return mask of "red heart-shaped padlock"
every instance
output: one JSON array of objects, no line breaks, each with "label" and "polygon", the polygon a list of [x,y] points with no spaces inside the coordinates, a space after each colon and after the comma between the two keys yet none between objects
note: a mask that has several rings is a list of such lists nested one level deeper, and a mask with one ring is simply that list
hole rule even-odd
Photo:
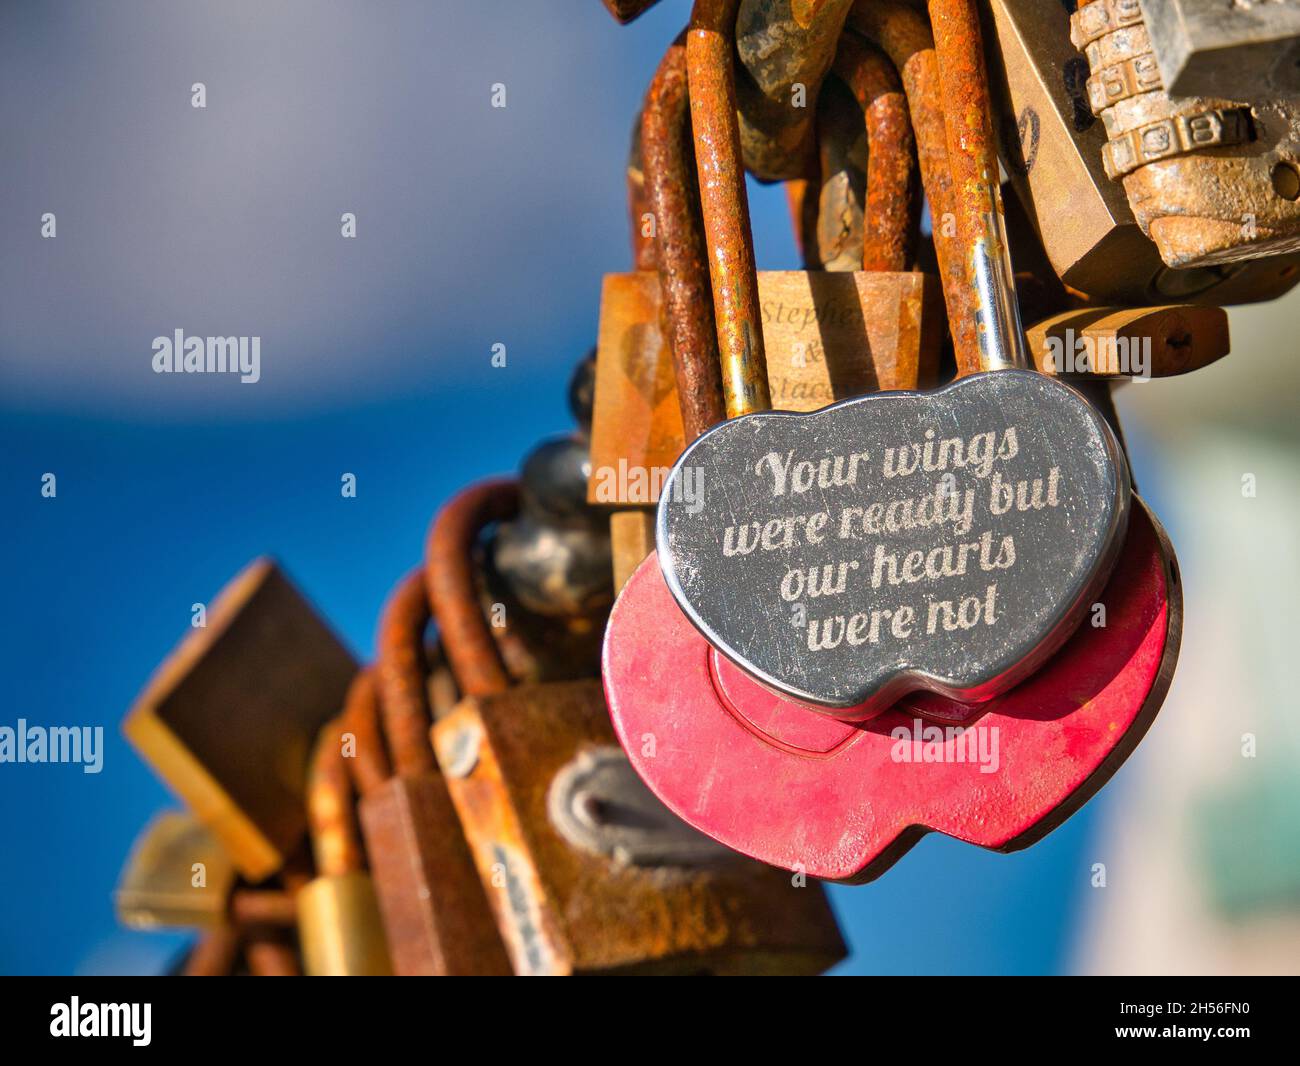
[{"label": "red heart-shaped padlock", "polygon": [[1084,624],[1039,671],[1006,694],[973,708],[926,694],[913,695],[871,720],[851,723],[827,718],[765,690],[720,656],[677,607],[653,554],[635,572],[612,610],[604,648],[604,689],[616,731],[636,770],[661,800],[686,822],[736,850],[769,863],[825,879],[863,881],[878,877],[929,830],[1003,852],[1029,846],[1065,820],[1101,787],[1136,746],[1156,715],[1169,685],[1181,635],[1181,594],[1172,546],[1146,506],[1136,496],[1121,560],[1101,598],[1105,625]]}]

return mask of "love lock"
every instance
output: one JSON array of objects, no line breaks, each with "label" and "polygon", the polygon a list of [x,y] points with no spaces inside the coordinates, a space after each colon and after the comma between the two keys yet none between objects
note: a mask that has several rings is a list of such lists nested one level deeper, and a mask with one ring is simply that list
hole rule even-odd
[{"label": "love lock", "polygon": [[[940,79],[945,91],[950,198],[962,252],[962,272],[944,271],[961,379],[937,393],[869,396],[808,415],[762,414],[767,388],[754,357],[753,250],[725,86],[728,59],[718,31],[696,22],[687,41],[698,159],[729,421],[698,439],[675,466],[660,503],[657,554],[638,568],[614,607],[606,637],[603,677],[616,731],[642,779],[680,817],[729,846],[765,861],[825,878],[863,880],[878,876],[929,829],[1003,851],[1028,845],[1069,816],[1113,773],[1155,718],[1176,661],[1182,610],[1171,548],[1156,522],[1130,489],[1124,456],[1106,421],[1075,390],[1027,370],[1001,219],[978,24],[971,0],[933,0]],[[705,507],[684,503],[681,480],[692,467],[703,470]],[[786,604],[825,598],[847,604],[794,619]],[[1081,615],[1097,603],[1105,606],[1104,626],[1078,626]],[[918,471],[935,475],[922,490],[906,487]],[[826,549],[844,539],[850,549],[836,560]]]}]

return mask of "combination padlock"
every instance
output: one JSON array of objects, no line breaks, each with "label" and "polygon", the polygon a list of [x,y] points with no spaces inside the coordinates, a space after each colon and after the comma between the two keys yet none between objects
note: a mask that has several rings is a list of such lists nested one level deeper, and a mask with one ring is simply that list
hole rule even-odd
[{"label": "combination padlock", "polygon": [[1101,156],[1107,176],[1122,183],[1138,225],[1155,242],[1165,263],[1173,267],[1212,267],[1300,252],[1300,85],[1260,89],[1247,74],[1224,77],[1206,95],[1176,96],[1166,91],[1143,7],[1137,0],[1089,0],[1071,16],[1071,41],[1086,55],[1091,74],[1087,82],[1090,107],[1101,117],[1107,137]]},{"label": "combination padlock", "polygon": [[512,482],[488,482],[451,501],[434,522],[427,555],[428,585],[445,655],[464,699],[432,727],[432,742],[514,967],[518,974],[820,972],[842,956],[843,946],[820,888],[796,888],[785,875],[743,860],[681,823],[644,788],[615,742],[598,680],[514,686],[476,594],[469,540],[497,519],[508,519],[518,499]]},{"label": "combination padlock", "polygon": [[[1071,8],[1087,18],[1088,34],[1078,39],[1085,45],[1115,20],[1133,25],[1142,17],[1136,0],[1065,5],[1032,0],[989,0],[985,25],[991,53],[1001,155],[1016,195],[1030,217],[1055,272],[1072,289],[1102,304],[1162,304],[1178,301],[1223,305],[1273,300],[1300,282],[1300,254],[1189,266],[1162,258],[1149,222],[1160,214],[1178,214],[1195,233],[1185,248],[1196,254],[1195,239],[1223,233],[1249,255],[1252,231],[1266,238],[1267,215],[1286,204],[1267,186],[1269,154],[1259,142],[1244,148],[1254,161],[1203,160],[1157,186],[1143,178],[1137,201],[1105,173],[1104,158],[1108,137],[1104,121],[1094,114],[1093,106],[1122,95],[1128,108],[1138,97],[1164,96],[1155,58],[1147,48],[1097,51],[1098,72],[1071,42]],[[1294,125],[1294,102],[1266,103],[1266,123],[1275,139]],[[1241,67],[1234,78],[1220,80],[1216,95],[1266,96],[1250,89],[1253,72]],[[1153,44],[1179,33],[1178,15],[1161,22]],[[1213,215],[1232,220],[1237,230],[1207,223]]]},{"label": "combination padlock", "polygon": [[[863,470],[892,446],[892,478],[908,478],[919,468],[946,475],[956,467],[954,444],[944,470],[922,440],[960,440],[965,418],[960,391],[983,380],[1002,400],[975,416],[987,443],[963,469],[983,476],[991,512],[1032,516],[1061,507],[1065,471],[1015,478],[1014,459],[1031,454],[1038,435],[1072,426],[1094,461],[1095,497],[1076,498],[1071,510],[1092,510],[1100,535],[1070,549],[1098,553],[1095,571],[1052,560],[1057,548],[1031,534],[1017,558],[1047,560],[1035,584],[1069,575],[1109,614],[1104,628],[1081,626],[1060,647],[1060,629],[1035,651],[1049,627],[1038,617],[1025,641],[1012,668],[1020,683],[984,703],[956,702],[925,691],[898,702],[854,703],[861,688],[800,694],[837,695],[853,720],[838,720],[774,692],[791,681],[722,654],[675,603],[657,559],[647,560],[626,586],[611,615],[604,660],[606,692],[620,741],[651,790],[688,822],[747,855],[826,878],[864,880],[879,875],[929,829],[1004,851],[1032,843],[1084,802],[1132,749],[1159,709],[1176,657],[1181,609],[1171,551],[1157,525],[1135,496],[1122,553],[1117,544],[1128,502],[1124,461],[1112,433],[1082,397],[1021,368],[974,374],[1020,360],[1023,347],[1003,243],[977,22],[970,3],[935,0],[930,7],[941,28],[937,53],[948,131],[946,148],[966,286],[976,297],[968,344],[954,328],[959,367],[970,375],[932,397],[883,397],[837,405],[828,413],[841,420],[846,411],[894,434],[892,441],[866,443]],[[762,407],[763,385],[742,341],[754,337],[752,259],[746,249],[747,219],[727,109],[693,94],[700,173],[710,245],[714,261],[734,268],[714,277],[720,349],[734,353],[724,369],[730,415]],[[867,618],[844,622],[841,641],[857,626],[854,653],[932,626],[958,634],[931,649],[942,670],[954,662],[988,671],[971,631],[1032,614],[1021,601],[995,599],[1002,583],[943,607],[943,552],[934,555],[936,576],[919,582],[932,551],[891,552],[881,544],[897,493],[887,496],[861,570],[877,567],[886,596],[898,585],[932,587],[929,608],[898,621],[887,600],[868,598]],[[784,469],[789,497],[801,496],[796,476],[823,511],[849,470],[823,475],[817,449],[839,448],[861,428],[838,421],[827,442],[802,439],[804,473],[792,465],[795,448],[765,450],[743,470],[776,480]],[[795,624],[813,601],[843,596],[851,586],[832,570],[788,566],[777,583],[802,581],[807,604],[792,604]],[[1008,571],[1017,529],[968,541],[972,569]],[[964,515],[965,490],[938,476],[929,517]],[[765,576],[726,584],[733,618],[749,611],[756,592],[774,584]],[[791,526],[760,524],[752,550],[779,552]],[[718,469],[714,507],[733,507],[746,496]],[[660,555],[680,505],[666,492],[660,506]],[[831,540],[838,523],[805,518],[793,532]],[[902,404],[938,398],[944,402],[910,421]],[[1119,562],[1099,598],[1092,583],[1106,573],[1108,552]],[[1056,587],[1060,602],[1077,618],[1077,591]],[[910,660],[885,655],[886,667],[902,678]],[[864,489],[855,518],[879,501]],[[725,520],[715,530],[714,550],[726,548]],[[1010,440],[999,418],[1026,428]],[[920,446],[904,460],[900,445],[914,438]],[[725,618],[734,654],[738,625]],[[796,649],[778,667],[800,666]],[[751,421],[736,418],[714,434]]]}]

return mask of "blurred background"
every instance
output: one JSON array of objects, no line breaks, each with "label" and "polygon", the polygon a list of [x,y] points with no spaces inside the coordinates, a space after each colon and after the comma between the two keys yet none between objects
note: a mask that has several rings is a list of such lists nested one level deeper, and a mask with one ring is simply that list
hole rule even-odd
[{"label": "blurred background", "polygon": [[[452,491],[485,475],[510,471],[538,438],[570,429],[564,390],[571,368],[594,341],[601,275],[629,268],[624,169],[633,117],[660,54],[689,16],[689,0],[668,0],[623,29],[593,0],[522,3],[197,2],[9,3],[0,8],[0,218],[0,475],[3,479],[5,724],[103,725],[106,751],[100,775],[69,766],[0,764],[0,972],[155,972],[184,947],[186,936],[131,933],[116,926],[110,895],[133,838],[153,812],[177,804],[120,737],[119,720],[156,665],[188,628],[191,613],[253,556],[273,553],[362,658],[373,654],[375,618],[392,584],[419,558],[429,518]],[[1161,716],[1136,754],[1086,809],[1028,852],[1001,857],[931,835],[876,884],[830,891],[852,953],[839,973],[1232,973],[1300,971],[1300,732],[1292,689],[1300,481],[1296,460],[1297,294],[1272,305],[1232,311],[1233,355],[1188,378],[1125,386],[1119,394],[1138,482],[1179,548],[1187,606],[1182,661]],[[153,374],[151,341],[180,327],[190,334],[261,336],[262,379]],[[760,268],[798,267],[782,189],[750,186]],[[340,498],[341,473],[357,474],[357,498]],[[356,214],[357,239],[340,239],[342,213]],[[191,108],[192,83],[206,84],[207,108]],[[58,497],[41,498],[44,473],[57,474]],[[57,215],[57,238],[41,239],[44,213]],[[493,83],[506,86],[507,107],[489,106]],[[496,343],[507,346],[507,367],[490,364]],[[1106,887],[1093,887],[1095,863],[1106,864]],[[1243,758],[1243,734],[1255,736],[1255,757]]]}]

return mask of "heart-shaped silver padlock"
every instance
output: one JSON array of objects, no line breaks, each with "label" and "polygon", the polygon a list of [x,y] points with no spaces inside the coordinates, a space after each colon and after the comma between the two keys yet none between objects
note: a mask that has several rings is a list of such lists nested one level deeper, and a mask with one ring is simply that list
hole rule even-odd
[{"label": "heart-shaped silver padlock", "polygon": [[1071,634],[1111,573],[1126,531],[1131,490],[1126,461],[1111,427],[1076,389],[1031,371],[1017,309],[992,152],[953,151],[953,220],[932,203],[941,226],[954,220],[962,236],[974,323],[954,331],[960,379],[936,393],[879,392],[807,414],[768,412],[764,362],[748,323],[756,322],[752,248],[734,216],[734,181],[698,161],[729,419],[700,437],[683,453],[664,485],[657,520],[657,549],[666,582],[685,614],[717,650],[772,690],[841,718],[868,718],[908,691],[924,689],[964,702],[984,701],[1006,690],[1036,670]]}]

